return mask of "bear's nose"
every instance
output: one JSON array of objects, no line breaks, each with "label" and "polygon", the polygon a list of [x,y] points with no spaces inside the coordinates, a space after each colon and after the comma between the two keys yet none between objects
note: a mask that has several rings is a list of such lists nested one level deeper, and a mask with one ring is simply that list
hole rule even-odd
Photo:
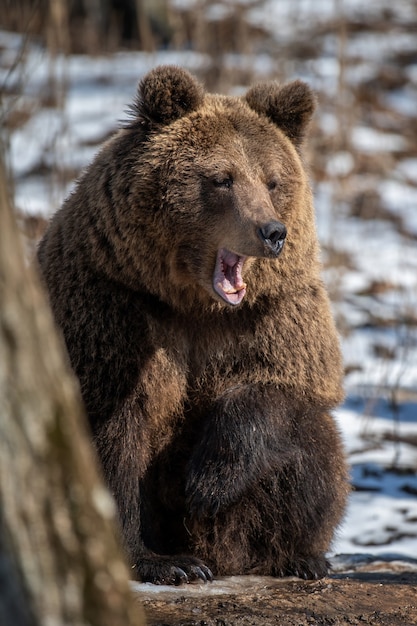
[{"label": "bear's nose", "polygon": [[283,247],[287,232],[286,228],[284,224],[278,221],[272,221],[265,224],[259,228],[259,235],[264,244],[276,255],[280,253]]}]

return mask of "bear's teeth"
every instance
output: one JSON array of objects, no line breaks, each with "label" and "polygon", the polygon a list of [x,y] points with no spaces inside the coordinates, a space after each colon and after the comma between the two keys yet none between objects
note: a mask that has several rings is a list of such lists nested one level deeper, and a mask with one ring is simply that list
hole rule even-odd
[{"label": "bear's teeth", "polygon": [[218,288],[222,290],[224,293],[228,294],[232,294],[237,293],[243,289],[246,289],[247,284],[243,283],[242,283],[234,288],[231,284],[230,287],[229,287],[220,282],[217,283]]}]

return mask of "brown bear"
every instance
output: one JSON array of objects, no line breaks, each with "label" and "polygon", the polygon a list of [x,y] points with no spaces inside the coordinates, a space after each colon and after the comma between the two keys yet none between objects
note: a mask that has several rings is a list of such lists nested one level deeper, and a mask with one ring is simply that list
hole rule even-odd
[{"label": "brown bear", "polygon": [[348,489],[345,458],[337,429],[329,411],[342,400],[342,371],[339,345],[320,271],[312,196],[301,154],[304,135],[315,107],[315,97],[304,82],[257,84],[240,98],[207,94],[197,80],[181,68],[166,66],[151,71],[141,82],[129,121],[106,143],[50,224],[38,250],[39,262],[57,323],[62,330],[72,365],[77,376],[106,480],[117,502],[126,549],[139,580],[172,584],[224,575],[252,573],[277,576],[323,577],[327,572],[326,552],[344,509]]}]

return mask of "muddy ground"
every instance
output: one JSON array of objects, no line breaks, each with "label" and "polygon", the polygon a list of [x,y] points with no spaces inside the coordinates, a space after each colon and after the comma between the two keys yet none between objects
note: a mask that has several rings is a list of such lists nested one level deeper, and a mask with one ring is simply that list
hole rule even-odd
[{"label": "muddy ground", "polygon": [[415,564],[376,561],[366,557],[358,566],[335,572],[325,579],[318,581],[303,581],[294,578],[278,579],[263,577],[234,577],[222,579],[206,585],[190,585],[179,588],[162,587],[158,590],[150,585],[136,585],[137,593],[145,608],[149,626],[286,626],[329,625],[336,626],[369,624],[381,626],[408,626],[417,625],[417,569]]}]

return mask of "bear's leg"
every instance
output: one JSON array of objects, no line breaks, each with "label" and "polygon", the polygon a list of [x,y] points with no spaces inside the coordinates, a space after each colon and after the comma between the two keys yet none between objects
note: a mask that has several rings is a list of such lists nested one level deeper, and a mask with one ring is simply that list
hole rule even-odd
[{"label": "bear's leg", "polygon": [[108,421],[96,430],[94,440],[101,461],[106,482],[116,501],[127,557],[132,566],[132,573],[137,580],[159,584],[176,585],[197,580],[206,582],[214,579],[211,571],[200,559],[185,555],[157,555],[144,544],[141,526],[141,506],[140,485],[150,463],[150,452],[144,444],[146,437],[129,418],[131,413],[127,412],[129,417],[124,420],[122,415]]},{"label": "bear's leg", "polygon": [[206,420],[199,440],[195,445],[189,466],[186,490],[189,520],[195,540],[196,553],[213,567],[215,574],[241,574],[249,572],[277,575],[295,575],[305,578],[319,578],[327,573],[326,554],[334,531],[342,516],[347,495],[347,474],[344,456],[338,433],[330,416],[314,407],[296,404],[278,389],[269,384],[235,388],[217,400]]}]

